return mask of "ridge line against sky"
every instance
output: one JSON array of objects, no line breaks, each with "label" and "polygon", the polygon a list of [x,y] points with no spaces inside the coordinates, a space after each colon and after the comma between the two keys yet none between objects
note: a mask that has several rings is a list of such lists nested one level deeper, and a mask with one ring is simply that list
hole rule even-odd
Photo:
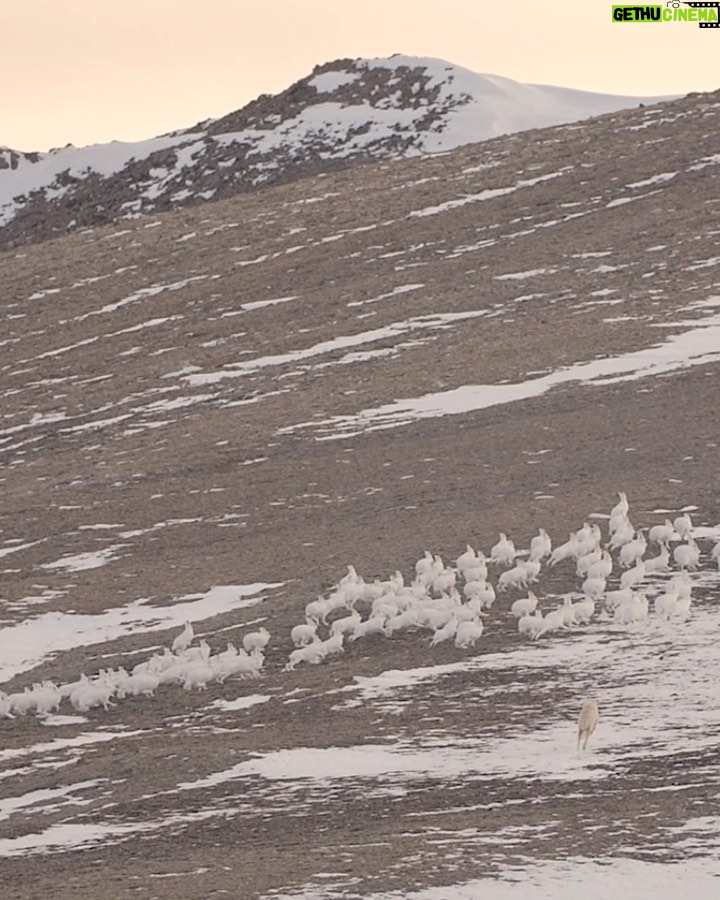
[{"label": "ridge line against sky", "polygon": [[96,0],[71,0],[65,5],[52,0],[3,0],[0,16],[0,46],[7,74],[0,106],[0,145],[26,151],[122,140],[142,140],[232,112],[262,94],[278,94],[318,65],[338,58],[387,57],[394,53],[440,58],[480,73],[494,74],[525,83],[551,85],[609,94],[666,96],[720,88],[720,29],[700,29],[696,23],[613,23],[607,0],[555,0],[495,3],[488,0],[366,0],[362,5],[326,0],[279,0],[263,6],[244,0],[209,0],[204,4],[182,0],[127,0],[122,6],[98,4]]}]

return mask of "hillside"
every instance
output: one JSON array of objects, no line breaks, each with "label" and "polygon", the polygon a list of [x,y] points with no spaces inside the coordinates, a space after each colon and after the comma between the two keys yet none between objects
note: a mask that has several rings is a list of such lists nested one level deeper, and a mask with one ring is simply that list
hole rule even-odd
[{"label": "hillside", "polygon": [[564,123],[664,99],[605,95],[554,87],[522,84],[493,75],[481,75],[443,61],[398,55],[387,59],[338,60],[317,67],[311,74],[276,96],[263,96],[227,116],[138,143],[117,142],[81,148],[70,146],[45,153],[23,153],[0,147],[0,249],[54,237],[78,229],[213,201],[270,185],[363,162],[402,158],[447,150],[507,133]]},{"label": "hillside", "polygon": [[[375,163],[300,179],[245,195],[76,233],[3,252],[0,561],[2,691],[20,692],[45,678],[64,685],[121,665],[129,671],[173,642],[187,620],[217,655],[262,625],[271,635],[258,679],[156,687],[153,696],[111,696],[109,707],[74,708],[66,697],[53,714],[0,718],[0,850],[4,899],[133,897],[402,898],[537,897],[590,872],[604,890],[669,898],[681,882],[709,899],[718,873],[715,806],[720,722],[714,686],[719,584],[712,548],[719,539],[717,388],[720,371],[720,298],[717,250],[720,92],[469,145],[432,157]],[[291,631],[319,592],[327,598],[352,564],[369,584],[400,571],[408,585],[425,549],[454,562],[469,544],[488,553],[502,530],[524,551],[541,526],[558,546],[587,521],[608,537],[608,516],[620,490],[627,491],[633,525],[646,528],[690,511],[700,552],[688,618],[660,619],[652,605],[678,567],[645,580],[650,616],[622,622],[599,596],[590,622],[527,641],[509,610],[525,590],[498,591],[475,647],[431,646],[432,630],[418,627],[348,642],[343,653],[287,671]],[[544,615],[581,591],[573,560],[544,564],[534,589]],[[598,695],[602,715],[589,752],[575,752],[576,713],[587,694]],[[616,549],[608,590],[616,590],[623,572]]]}]

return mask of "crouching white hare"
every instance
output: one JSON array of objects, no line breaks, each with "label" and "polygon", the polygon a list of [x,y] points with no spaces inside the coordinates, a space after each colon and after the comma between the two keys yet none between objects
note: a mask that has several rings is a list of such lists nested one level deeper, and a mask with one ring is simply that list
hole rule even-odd
[{"label": "crouching white hare", "polygon": [[582,742],[582,750],[587,749],[587,744],[597,725],[599,717],[597,701],[591,698],[587,698],[583,703],[579,716],[578,723],[578,738],[577,747],[579,751]]}]

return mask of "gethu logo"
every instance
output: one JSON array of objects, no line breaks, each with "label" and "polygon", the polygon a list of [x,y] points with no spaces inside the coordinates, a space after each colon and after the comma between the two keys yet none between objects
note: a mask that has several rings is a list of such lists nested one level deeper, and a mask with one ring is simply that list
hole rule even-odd
[{"label": "gethu logo", "polygon": [[612,18],[614,22],[697,22],[701,28],[720,28],[720,0],[713,0],[713,2],[685,2],[681,3],[677,0],[669,0],[664,7],[659,5],[612,5]]}]

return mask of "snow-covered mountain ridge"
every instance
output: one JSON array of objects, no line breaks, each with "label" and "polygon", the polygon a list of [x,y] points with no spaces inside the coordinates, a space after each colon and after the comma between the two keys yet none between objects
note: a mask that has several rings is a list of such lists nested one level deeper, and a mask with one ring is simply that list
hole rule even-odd
[{"label": "snow-covered mountain ridge", "polygon": [[665,99],[598,94],[550,86],[523,84],[494,75],[482,75],[441,60],[397,55],[386,59],[347,59],[326,63],[278,95],[261,97],[229,115],[176,132],[135,143],[116,142],[75,149],[72,145],[45,153],[23,153],[0,147],[0,247],[46,239],[79,228],[227,197],[245,191],[363,161],[391,159],[440,152],[509,133],[562,124]]}]

